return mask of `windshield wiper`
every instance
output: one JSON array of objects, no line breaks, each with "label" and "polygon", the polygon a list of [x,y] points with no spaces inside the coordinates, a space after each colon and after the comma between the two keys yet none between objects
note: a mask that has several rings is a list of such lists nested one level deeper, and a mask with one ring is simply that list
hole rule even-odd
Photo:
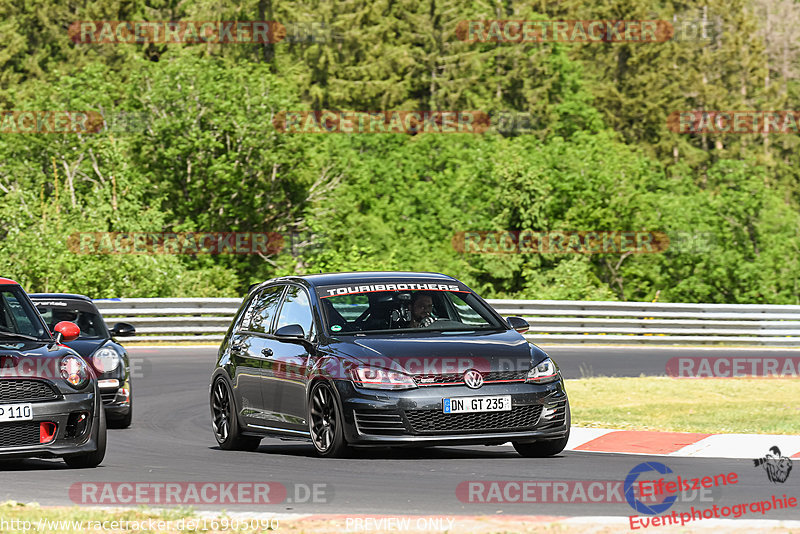
[{"label": "windshield wiper", "polygon": [[5,331],[0,330],[0,338],[16,338],[29,340],[36,341],[43,341],[39,338],[35,337],[17,333],[13,332]]}]

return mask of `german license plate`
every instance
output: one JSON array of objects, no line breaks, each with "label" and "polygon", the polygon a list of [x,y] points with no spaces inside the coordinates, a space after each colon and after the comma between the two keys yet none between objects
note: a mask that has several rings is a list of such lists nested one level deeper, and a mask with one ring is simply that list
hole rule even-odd
[{"label": "german license plate", "polygon": [[33,419],[32,410],[32,405],[28,402],[23,404],[12,404],[0,405],[0,422],[24,421]]},{"label": "german license plate", "polygon": [[511,411],[511,395],[506,395],[502,396],[459,397],[451,398],[443,398],[443,413],[467,413],[484,412]]}]

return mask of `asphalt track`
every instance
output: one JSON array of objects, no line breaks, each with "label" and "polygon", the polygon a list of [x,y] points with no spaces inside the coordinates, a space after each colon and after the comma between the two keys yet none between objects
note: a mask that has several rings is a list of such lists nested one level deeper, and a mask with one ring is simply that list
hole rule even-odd
[{"label": "asphalt track", "polygon": [[[629,516],[634,510],[625,502],[612,502],[502,503],[462,502],[455,491],[464,481],[623,481],[631,469],[645,460],[666,463],[676,474],[685,478],[736,472],[738,483],[674,505],[669,511],[686,511],[691,507],[729,506],[779,496],[799,497],[800,472],[793,473],[784,484],[771,483],[762,469],[754,467],[752,460],[658,457],[569,451],[548,459],[522,459],[510,446],[361,450],[354,459],[317,459],[310,444],[266,439],[256,453],[220,451],[211,433],[208,400],[208,381],[216,349],[203,347],[183,348],[130,348],[135,372],[134,395],[135,401],[134,422],[130,429],[109,431],[108,453],[102,467],[74,471],[58,460],[0,461],[0,499],[54,505],[74,504],[69,495],[70,486],[79,482],[227,482],[231,481],[280,482],[289,488],[288,500],[270,505],[196,505],[195,509],[272,512],[277,513],[467,515],[493,514],[587,516]],[[676,355],[697,355],[697,349],[571,347],[547,350],[556,358],[568,378],[590,375],[637,376],[641,374],[663,374],[665,361]],[[798,519],[800,508],[745,515],[746,519]],[[315,502],[298,502],[297,495],[306,496],[295,485],[325,484]],[[725,349],[724,356],[737,352]],[[750,358],[757,353],[747,349]]]}]

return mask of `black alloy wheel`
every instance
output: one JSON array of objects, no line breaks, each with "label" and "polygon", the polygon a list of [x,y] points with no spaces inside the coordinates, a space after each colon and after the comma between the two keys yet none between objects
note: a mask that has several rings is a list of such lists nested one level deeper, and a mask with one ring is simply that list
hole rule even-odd
[{"label": "black alloy wheel", "polygon": [[309,403],[309,424],[312,441],[319,456],[326,457],[337,457],[344,456],[348,451],[348,447],[344,438],[342,426],[343,422],[339,408],[333,391],[327,383],[319,382],[313,388]]},{"label": "black alloy wheel", "polygon": [[215,437],[221,448],[227,450],[254,450],[258,448],[261,438],[252,436],[243,436],[240,431],[233,398],[229,388],[223,378],[218,378],[213,385],[210,398],[212,417],[212,425]]}]

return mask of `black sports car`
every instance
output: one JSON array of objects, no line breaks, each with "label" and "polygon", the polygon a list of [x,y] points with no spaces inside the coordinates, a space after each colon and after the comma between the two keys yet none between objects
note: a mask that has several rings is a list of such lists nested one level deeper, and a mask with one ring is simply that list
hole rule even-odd
[{"label": "black sports car", "polygon": [[0,277],[0,459],[27,457],[62,457],[71,467],[94,467],[102,463],[106,448],[106,421],[95,376],[90,366],[75,351],[63,344],[77,338],[80,329],[72,322],[60,322],[53,327],[53,336],[27,295],[17,283]]},{"label": "black sports car", "polygon": [[90,298],[82,295],[68,294],[35,294],[29,296],[51,330],[59,321],[70,321],[78,325],[80,332],[78,339],[64,343],[80,354],[85,360],[91,364],[97,377],[99,390],[106,413],[109,426],[115,428],[127,428],[131,425],[133,406],[129,357],[124,347],[115,341],[114,337],[133,336],[136,328],[127,323],[117,323],[109,330],[97,308]]},{"label": "black sports car", "polygon": [[501,318],[486,302],[458,280],[436,273],[366,272],[283,277],[252,286],[222,342],[209,390],[214,434],[222,449],[256,449],[264,436],[310,440],[321,457],[345,454],[350,445],[426,446],[431,445],[500,444],[510,441],[521,455],[535,458],[561,453],[569,438],[570,414],[568,399],[559,369],[544,351],[524,339],[529,324],[520,317]]}]

